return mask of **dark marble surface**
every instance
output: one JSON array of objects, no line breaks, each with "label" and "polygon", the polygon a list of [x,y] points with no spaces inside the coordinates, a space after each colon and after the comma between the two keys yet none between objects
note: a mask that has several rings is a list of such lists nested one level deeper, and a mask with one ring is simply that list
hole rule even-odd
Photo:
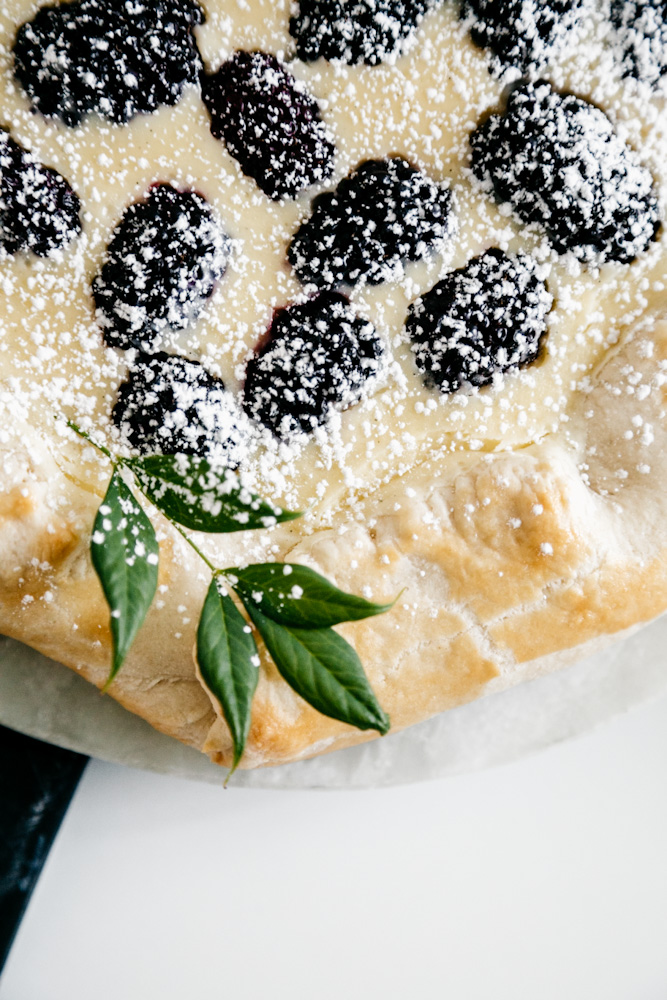
[{"label": "dark marble surface", "polygon": [[0,972],[3,966],[27,903],[87,761],[85,757],[24,736],[0,726]]}]

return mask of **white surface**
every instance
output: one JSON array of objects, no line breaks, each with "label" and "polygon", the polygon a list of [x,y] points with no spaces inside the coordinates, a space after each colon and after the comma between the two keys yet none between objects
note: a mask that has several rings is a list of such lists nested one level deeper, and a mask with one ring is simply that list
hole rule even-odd
[{"label": "white surface", "polygon": [[400,1000],[664,1000],[667,996],[667,698],[617,719],[593,733],[502,768],[405,787],[361,792],[227,790],[96,763],[89,768],[34,896],[0,987],[0,1000],[218,1000]]},{"label": "white surface", "polygon": [[[458,774],[517,759],[533,751],[587,731],[624,710],[667,690],[667,615],[571,667],[456,709],[405,731],[366,745],[293,765],[236,774],[236,786],[278,788],[358,788],[394,785]],[[96,689],[66,668],[13,641],[0,637],[0,722],[33,736],[106,760],[207,781],[220,782],[220,770],[200,754],[154,731],[144,721],[126,712],[110,698],[101,698]]]}]

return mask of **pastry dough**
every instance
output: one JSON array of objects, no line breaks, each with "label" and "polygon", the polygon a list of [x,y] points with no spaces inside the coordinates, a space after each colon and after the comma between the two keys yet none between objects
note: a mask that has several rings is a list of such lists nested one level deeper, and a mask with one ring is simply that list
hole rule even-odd
[{"label": "pastry dough", "polygon": [[[391,613],[337,628],[357,650],[394,730],[553,668],[661,613],[667,605],[667,453],[664,386],[667,361],[666,255],[664,230],[632,264],[606,263],[599,269],[546,248],[543,233],[520,222],[471,175],[469,137],[481,118],[503,106],[505,81],[492,71],[488,53],[473,44],[453,2],[426,13],[403,53],[376,66],[294,60],[288,0],[208,1],[196,37],[207,69],[213,70],[237,48],[258,49],[278,55],[318,101],[336,150],[333,175],[291,200],[271,201],[214,137],[198,87],[188,86],[177,104],[116,126],[91,116],[75,129],[35,113],[11,73],[11,48],[17,27],[39,9],[34,0],[6,0],[0,15],[0,122],[26,149],[67,178],[82,202],[83,235],[64,253],[44,260],[25,254],[1,260],[0,443],[0,628],[103,686],[110,663],[109,613],[88,556],[91,526],[111,472],[99,456],[67,432],[63,417],[75,419],[101,441],[116,447],[119,438],[108,418],[128,367],[125,353],[105,347],[89,290],[123,211],[159,181],[201,193],[216,210],[235,246],[228,267],[200,318],[168,341],[166,348],[200,361],[239,395],[248,357],[265,334],[273,309],[304,299],[304,291],[287,261],[286,248],[318,191],[331,189],[363,159],[400,155],[452,190],[457,228],[441,249],[381,285],[359,285],[349,295],[356,312],[372,322],[384,342],[386,362],[371,391],[304,442],[258,443],[248,455],[246,472],[257,491],[283,506],[308,510],[304,519],[261,532],[203,538],[202,545],[219,566],[274,559],[309,564],[342,588],[382,603],[402,594]],[[441,278],[492,246],[535,256],[555,300],[539,361],[481,389],[444,395],[423,383],[403,329],[408,306]],[[152,512],[162,546],[158,597],[110,694],[157,728],[229,764],[232,744],[219,710],[198,678],[192,652],[198,616],[210,578],[203,566],[163,519]],[[663,219],[667,167],[664,98],[627,75],[613,52],[603,10],[592,7],[544,74],[558,90],[573,92],[601,107],[652,174]],[[318,714],[293,693],[264,654],[244,767],[293,761],[373,737]]]}]

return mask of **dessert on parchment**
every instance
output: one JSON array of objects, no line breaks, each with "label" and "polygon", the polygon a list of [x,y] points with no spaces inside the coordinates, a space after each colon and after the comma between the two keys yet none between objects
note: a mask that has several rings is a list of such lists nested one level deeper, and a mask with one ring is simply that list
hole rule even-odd
[{"label": "dessert on parchment", "polygon": [[[396,729],[565,663],[661,613],[667,604],[667,462],[664,391],[667,338],[665,235],[667,24],[663,5],[642,0],[517,0],[501,5],[481,0],[249,0],[76,0],[66,3],[7,0],[0,14],[0,408],[0,629],[70,666],[101,687],[109,678],[113,620],[91,560],[92,527],[112,474],[109,462],[69,428],[69,420],[116,456],[178,455],[232,469],[247,490],[301,516],[254,531],[195,535],[208,561],[219,567],[308,566],[340,590],[391,610],[334,629],[357,653],[375,698]],[[229,765],[233,756],[230,726],[193,652],[211,572],[168,520],[145,504],[159,543],[158,592],[109,693],[160,729]],[[273,765],[352,744],[375,734],[324,714],[297,694],[255,633],[261,660],[243,766]]]}]

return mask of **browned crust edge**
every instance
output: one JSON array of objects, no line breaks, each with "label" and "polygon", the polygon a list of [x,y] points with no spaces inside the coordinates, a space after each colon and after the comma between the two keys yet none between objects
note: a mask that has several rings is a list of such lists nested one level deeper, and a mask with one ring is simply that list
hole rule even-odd
[{"label": "browned crust edge", "polygon": [[[360,654],[378,696],[397,729],[566,662],[599,640],[654,618],[667,608],[667,444],[665,437],[665,360],[667,356],[667,322],[661,318],[646,323],[607,359],[578,400],[563,433],[512,453],[468,454],[429,459],[358,506],[353,519],[341,514],[338,527],[300,537],[292,530],[275,533],[284,558],[311,564],[345,589],[360,592],[369,587],[374,600],[390,600],[403,591],[396,608],[387,615],[339,628]],[[107,609],[87,554],[89,533],[98,500],[62,474],[46,443],[18,422],[1,448],[3,463],[0,479],[0,630],[76,670],[99,687],[105,680],[110,651]],[[230,764],[230,742],[227,728],[197,677],[192,654],[197,616],[207,585],[206,576],[177,536],[161,523],[161,594],[111,692],[118,701],[163,732],[205,751],[218,763]],[[300,759],[373,737],[319,715],[292,693],[264,654],[244,766],[270,765]]]}]

